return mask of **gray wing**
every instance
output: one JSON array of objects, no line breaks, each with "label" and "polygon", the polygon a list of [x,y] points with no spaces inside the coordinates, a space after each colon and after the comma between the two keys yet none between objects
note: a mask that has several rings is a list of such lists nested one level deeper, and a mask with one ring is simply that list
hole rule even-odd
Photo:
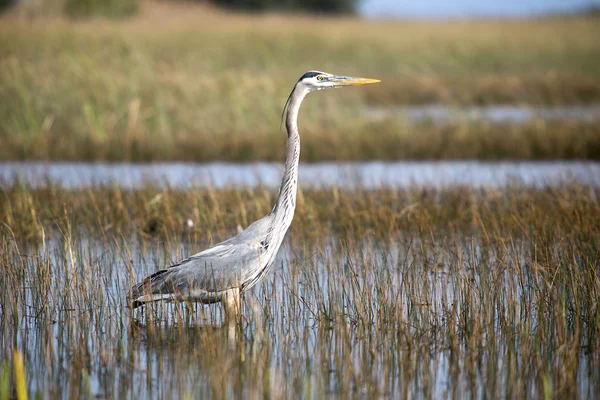
[{"label": "gray wing", "polygon": [[254,223],[236,236],[194,255],[148,277],[132,288],[131,297],[135,306],[145,302],[158,300],[173,296],[194,299],[208,302],[219,301],[219,293],[231,288],[240,286],[246,281],[252,278],[260,269],[265,267],[261,261],[267,262],[267,257],[263,257],[268,249],[267,239],[273,216],[270,214]]}]

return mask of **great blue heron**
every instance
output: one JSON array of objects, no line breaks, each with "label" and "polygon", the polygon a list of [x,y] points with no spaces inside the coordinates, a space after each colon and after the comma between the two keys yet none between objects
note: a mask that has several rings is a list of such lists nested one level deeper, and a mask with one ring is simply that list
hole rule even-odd
[{"label": "great blue heron", "polygon": [[288,139],[284,174],[276,204],[270,213],[250,225],[236,236],[181,261],[149,276],[131,288],[129,300],[134,308],[145,303],[163,300],[174,300],[207,303],[222,302],[225,306],[226,316],[238,314],[240,304],[240,294],[248,290],[260,280],[272,265],[286,233],[293,219],[296,203],[300,141],[297,124],[298,111],[303,100],[308,93],[317,90],[376,83],[380,80],[333,75],[318,71],[310,71],[302,75],[295,85],[284,107],[282,121],[287,108],[286,123]]}]

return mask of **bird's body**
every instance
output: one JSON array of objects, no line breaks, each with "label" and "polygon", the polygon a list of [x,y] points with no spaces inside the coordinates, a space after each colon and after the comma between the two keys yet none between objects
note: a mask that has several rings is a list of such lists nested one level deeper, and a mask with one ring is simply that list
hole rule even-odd
[{"label": "bird's body", "polygon": [[131,298],[135,307],[147,302],[177,299],[183,301],[195,301],[203,303],[211,303],[218,302],[231,295],[236,296],[232,291],[239,290],[240,294],[252,287],[263,275],[272,264],[281,244],[268,239],[274,218],[273,212],[252,224],[237,235],[229,239],[179,262],[146,278],[143,282],[133,287]]},{"label": "bird's body", "polygon": [[317,71],[309,71],[302,76],[295,86],[288,99],[284,112],[287,107],[286,122],[288,139],[284,174],[277,201],[271,212],[264,217],[253,223],[237,235],[212,247],[183,260],[178,263],[147,277],[141,282],[132,287],[129,298],[133,308],[152,301],[167,300],[191,301],[205,303],[224,302],[227,310],[235,313],[239,312],[240,294],[248,290],[262,278],[273,263],[287,231],[293,219],[296,203],[300,141],[297,124],[298,113],[302,100],[310,91],[328,88],[374,83],[378,80],[337,76]]}]

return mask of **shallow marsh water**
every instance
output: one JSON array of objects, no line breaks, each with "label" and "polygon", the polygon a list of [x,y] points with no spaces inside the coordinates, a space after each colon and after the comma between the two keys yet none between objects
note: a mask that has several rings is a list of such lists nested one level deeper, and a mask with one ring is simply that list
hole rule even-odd
[{"label": "shallow marsh water", "polygon": [[275,189],[174,189],[156,184],[133,190],[112,186],[65,189],[49,183],[42,188],[7,184],[0,192],[0,338],[0,396],[15,396],[15,355],[24,355],[24,381],[32,398],[229,398],[233,397],[312,398],[595,398],[600,396],[600,271],[600,188],[571,181],[562,184],[500,185],[496,188],[455,187],[366,190],[300,189],[296,218],[272,269],[258,285],[244,295],[240,325],[223,324],[220,306],[159,304],[140,310],[128,310],[125,298],[130,285],[142,277],[225,238],[270,210],[276,195]]},{"label": "shallow marsh water", "polygon": [[428,104],[430,105],[387,107],[369,107],[364,110],[365,117],[374,120],[381,120],[392,117],[414,122],[430,121],[436,123],[443,123],[470,120],[486,121],[492,123],[525,123],[529,121],[542,121],[546,122],[561,121],[595,122],[600,120],[600,105],[596,104],[588,105],[544,106],[494,105],[462,107],[452,107],[442,104]]},{"label": "shallow marsh water", "polygon": [[[588,399],[600,394],[600,367],[593,324],[577,320],[589,312],[586,295],[578,309],[572,309],[574,298],[556,298],[560,293],[544,287],[545,267],[534,259],[538,256],[524,237],[507,243],[486,244],[482,236],[448,236],[428,237],[407,234],[392,241],[366,239],[352,244],[326,237],[311,246],[294,246],[288,241],[267,278],[244,296],[242,325],[236,328],[223,323],[219,305],[185,307],[161,304],[143,311],[126,309],[125,293],[133,281],[207,245],[203,243],[170,244],[144,240],[111,238],[109,242],[81,237],[51,239],[38,247],[22,248],[4,242],[3,263],[18,266],[11,276],[2,278],[2,359],[10,359],[14,348],[24,353],[30,393],[47,398],[100,398],[249,397],[300,398],[329,397],[425,398],[540,397],[556,393]],[[567,272],[573,283],[596,267],[580,259],[580,272]],[[573,263],[561,253],[570,248],[563,243],[547,256]],[[553,306],[564,307],[564,320],[558,319]]]},{"label": "shallow marsh water", "polygon": [[[307,188],[338,187],[348,189],[408,188],[413,186],[436,188],[459,186],[482,187],[501,187],[516,183],[532,186],[556,186],[568,181],[597,187],[600,183],[600,163],[588,162],[491,162],[466,161],[442,161],[438,162],[382,162],[301,164],[299,171],[299,184]],[[54,184],[67,188],[83,188],[101,185],[116,185],[123,188],[136,188],[149,184],[183,189],[193,187],[278,187],[281,181],[283,165],[276,163],[257,163],[249,164],[215,163],[202,164],[186,163],[162,163],[140,164],[118,163],[45,163],[41,162],[9,163],[0,163],[0,181],[6,185],[16,181],[38,187]]]}]

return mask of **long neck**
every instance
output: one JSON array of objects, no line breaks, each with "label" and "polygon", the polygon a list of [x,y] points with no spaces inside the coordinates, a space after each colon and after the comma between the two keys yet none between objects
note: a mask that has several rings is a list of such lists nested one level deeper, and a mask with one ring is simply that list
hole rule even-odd
[{"label": "long neck", "polygon": [[297,123],[298,112],[303,99],[309,92],[303,85],[299,84],[294,89],[290,96],[288,108],[286,116],[286,126],[288,134],[288,138],[285,165],[285,169],[277,201],[273,210],[276,220],[283,229],[283,235],[291,223],[295,212],[298,174],[298,167],[300,151],[300,140]]}]

